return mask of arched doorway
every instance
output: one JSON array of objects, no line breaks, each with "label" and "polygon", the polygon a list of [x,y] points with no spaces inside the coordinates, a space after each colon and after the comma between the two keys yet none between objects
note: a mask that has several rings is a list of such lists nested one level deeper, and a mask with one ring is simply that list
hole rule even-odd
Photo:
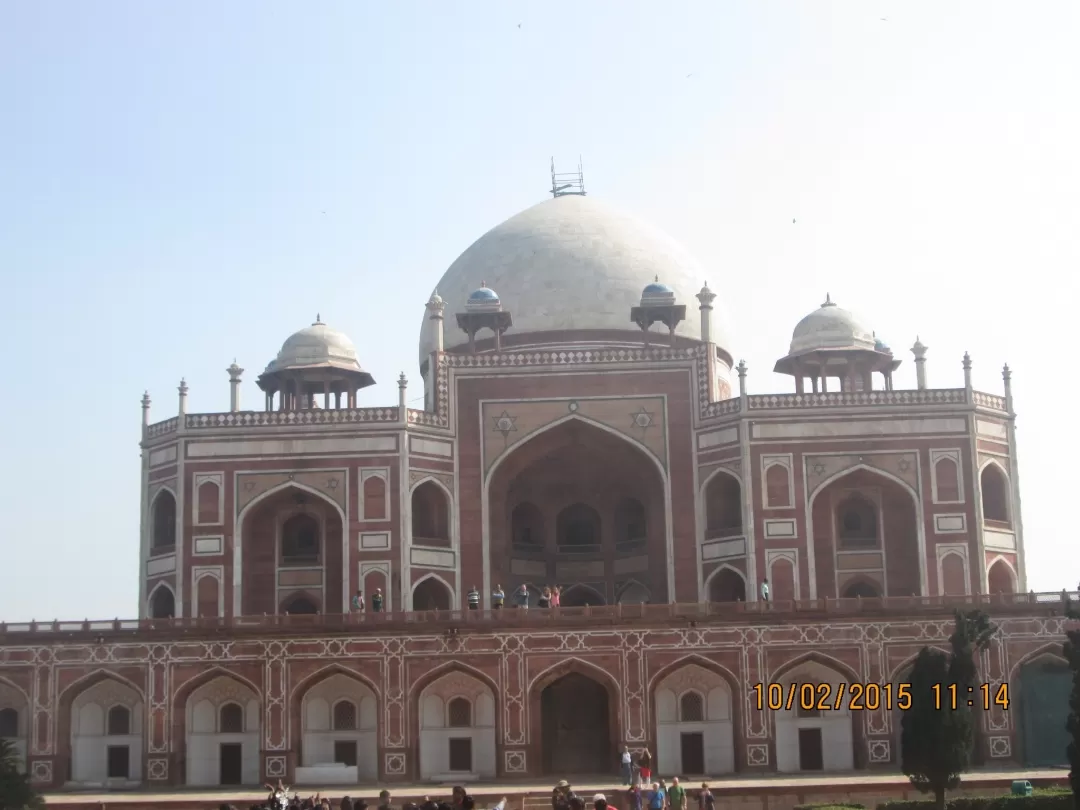
[{"label": "arched doorway", "polygon": [[436,577],[430,576],[417,583],[413,589],[412,602],[412,610],[418,611],[452,610],[452,597],[449,589],[446,584]]},{"label": "arched doorway", "polygon": [[923,594],[919,523],[915,500],[908,488],[897,480],[873,470],[859,467],[833,480],[812,495],[813,544],[817,595],[821,597],[868,596],[872,591],[877,596],[910,596]]},{"label": "arched doorway", "polygon": [[1072,674],[1066,662],[1057,656],[1044,655],[1023,665],[1019,668],[1020,726],[1024,764],[1033,767],[1054,767],[1067,765],[1066,749],[1070,741],[1064,720],[1069,714],[1069,699],[1072,683]]},{"label": "arched doorway", "polygon": [[746,587],[744,578],[737,572],[729,567],[725,566],[716,571],[709,580],[708,595],[709,602],[746,602]]},{"label": "arched doorway", "polygon": [[175,617],[175,600],[173,592],[166,584],[160,583],[152,592],[149,602],[149,613],[151,618],[158,619],[170,619]]},{"label": "arched doorway", "polygon": [[731,688],[722,676],[695,663],[687,663],[673,671],[657,684],[654,692],[656,723],[656,771],[662,773],[702,776],[733,772],[735,744]]},{"label": "arched doorway", "polygon": [[413,490],[411,500],[412,526],[412,540],[415,545],[446,547],[451,546],[450,529],[450,505],[446,492],[432,480],[426,480]]},{"label": "arched doorway", "polygon": [[615,599],[629,574],[658,602],[667,599],[667,536],[663,478],[656,464],[641,445],[581,419],[573,418],[522,441],[499,463],[489,483],[491,584],[500,583],[508,594],[524,583],[537,586],[587,584],[607,603]]},{"label": "arched doorway", "polygon": [[[793,708],[775,712],[775,728],[777,771],[782,773],[844,771],[853,769],[855,760],[855,729],[860,721],[859,715],[842,706],[837,710],[823,711],[797,699]],[[792,687],[800,693],[810,685],[828,684],[830,693],[839,694],[842,685],[846,691],[850,679],[836,669],[814,660],[806,660],[773,680],[783,685],[785,695]]]},{"label": "arched doorway", "polygon": [[370,687],[353,676],[334,671],[304,690],[298,710],[302,737],[300,767],[296,768],[295,779],[296,784],[321,784],[320,780],[325,778],[325,763],[334,763],[348,770],[350,777],[349,784],[377,779],[378,742],[377,737],[378,706],[375,694]]},{"label": "arched doorway", "polygon": [[70,712],[71,780],[74,785],[93,786],[135,786],[141,782],[143,745],[142,730],[144,726],[142,700],[137,691],[129,685],[110,677],[104,677],[78,694],[72,701]]},{"label": "arched doorway", "polygon": [[595,680],[578,672],[569,672],[546,686],[540,694],[542,758],[544,772],[551,775],[596,774],[611,772],[615,761],[611,731],[609,697],[607,689]]},{"label": "arched doorway", "polygon": [[18,762],[17,769],[21,772],[25,770],[25,763],[29,730],[29,704],[24,694],[8,683],[0,680],[0,738],[6,739],[14,745]]},{"label": "arched doorway", "polygon": [[479,679],[461,671],[450,671],[426,686],[419,697],[419,777],[424,780],[455,781],[462,779],[488,779],[496,777],[496,708],[495,697],[490,687]]},{"label": "arched doorway", "polygon": [[988,588],[990,594],[1016,594],[1016,582],[1011,568],[1003,558],[999,558],[990,567],[987,574]]},{"label": "arched doorway", "polygon": [[586,585],[577,584],[566,589],[560,595],[560,607],[573,607],[600,606],[606,604],[606,602],[602,595],[594,588]]}]

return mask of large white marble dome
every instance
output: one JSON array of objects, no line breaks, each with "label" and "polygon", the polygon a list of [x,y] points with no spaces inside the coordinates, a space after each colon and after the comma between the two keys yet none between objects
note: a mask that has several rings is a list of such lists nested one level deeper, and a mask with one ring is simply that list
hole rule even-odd
[{"label": "large white marble dome", "polygon": [[[699,289],[716,274],[707,272],[679,244],[660,231],[590,196],[565,195],[542,202],[508,219],[479,238],[449,267],[435,288],[445,303],[445,344],[448,349],[466,343],[466,336],[457,326],[454,315],[463,311],[471,293],[484,284],[498,295],[503,308],[512,314],[513,324],[506,336],[569,330],[618,330],[640,333],[630,319],[630,309],[640,303],[644,287],[657,280],[673,290],[677,304],[687,305],[686,319],[677,326],[676,335],[700,340]],[[711,329],[712,341],[729,351],[725,314],[715,301]],[[425,313],[420,340],[420,361],[423,366],[435,347],[434,326]]]}]

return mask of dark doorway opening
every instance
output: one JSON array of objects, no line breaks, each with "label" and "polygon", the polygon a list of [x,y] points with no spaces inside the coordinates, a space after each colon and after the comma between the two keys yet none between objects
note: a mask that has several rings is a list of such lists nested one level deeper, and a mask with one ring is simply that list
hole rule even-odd
[{"label": "dark doorway opening", "polygon": [[342,764],[351,767],[356,767],[358,757],[357,750],[357,742],[354,740],[347,741],[343,740],[338,740],[334,742],[334,759],[335,763]]},{"label": "dark doorway opening", "polygon": [[822,732],[820,728],[804,728],[798,730],[798,737],[800,769],[804,771],[820,771],[824,769]]},{"label": "dark doorway opening", "polygon": [[681,753],[681,773],[687,775],[702,775],[706,774],[704,756],[704,741],[702,732],[682,732],[680,741]]},{"label": "dark doorway opening", "polygon": [[243,747],[241,743],[221,743],[219,753],[220,777],[219,781],[221,785],[241,785],[243,781],[242,775]]},{"label": "dark doorway opening", "polygon": [[472,772],[472,738],[452,738],[448,740],[449,748],[449,770],[452,772]]},{"label": "dark doorway opening", "polygon": [[126,779],[130,778],[130,747],[126,745],[122,746],[109,746],[107,749],[107,778],[112,779]]},{"label": "dark doorway opening", "polygon": [[1062,718],[1067,717],[1069,710],[1069,695],[1072,683],[1071,672],[1064,662],[1044,660],[1027,664],[1020,671],[1020,711],[1022,723],[1024,763],[1029,766],[1053,767],[1067,765],[1066,748],[1069,742],[1069,735]]},{"label": "dark doorway opening", "polygon": [[612,771],[614,762],[610,728],[610,710],[607,690],[599,683],[579,673],[569,673],[546,687],[541,695],[542,755],[545,774],[598,774]]}]

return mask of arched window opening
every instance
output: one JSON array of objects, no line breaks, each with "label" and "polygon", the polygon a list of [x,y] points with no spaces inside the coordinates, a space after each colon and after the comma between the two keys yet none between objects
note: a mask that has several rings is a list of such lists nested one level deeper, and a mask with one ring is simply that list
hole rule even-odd
[{"label": "arched window opening", "polygon": [[521,502],[513,510],[511,516],[511,528],[512,544],[515,548],[527,551],[541,550],[544,545],[542,525],[542,516],[539,508],[530,502]]},{"label": "arched window opening", "polygon": [[878,546],[878,520],[876,507],[867,499],[857,494],[852,494],[843,500],[836,508],[836,522],[841,548],[864,548]]},{"label": "arched window opening", "polygon": [[991,463],[984,468],[980,476],[983,513],[984,520],[1008,523],[1010,519],[1008,483],[1006,476],[996,464]]},{"label": "arched window opening", "polygon": [[709,482],[706,488],[706,531],[707,539],[741,535],[743,530],[741,485],[733,476],[722,472],[715,475]]},{"label": "arched window opening", "polygon": [[767,505],[772,508],[791,506],[791,500],[788,469],[783,465],[774,463],[767,468],[765,476]]},{"label": "arched window opening", "polygon": [[198,487],[197,496],[197,503],[198,523],[203,524],[215,524],[219,522],[219,487],[214,481],[205,481]]},{"label": "arched window opening", "polygon": [[416,585],[413,591],[412,606],[414,611],[424,611],[451,610],[451,595],[448,588],[439,580],[433,577],[429,577]]},{"label": "arched window opening", "polygon": [[645,545],[647,538],[647,519],[645,507],[641,502],[634,498],[626,498],[617,505],[615,512],[616,550],[629,550]]},{"label": "arched window opening", "polygon": [[365,479],[363,485],[363,499],[364,519],[369,520],[383,520],[387,518],[386,511],[386,482],[382,477],[374,475]]},{"label": "arched window opening", "polygon": [[992,564],[987,574],[988,588],[991,595],[998,594],[1015,594],[1017,588],[1015,579],[1012,571],[1004,561],[1000,559]]},{"label": "arched window opening", "polygon": [[846,585],[840,597],[849,599],[860,598],[868,599],[871,598],[877,598],[881,596],[879,589],[872,584],[863,580],[859,580]]},{"label": "arched window opening", "polygon": [[642,604],[648,604],[651,600],[651,594],[648,588],[642,584],[635,581],[630,581],[623,586],[618,595],[617,600],[619,604],[627,605]]},{"label": "arched window opening", "polygon": [[286,520],[282,527],[281,552],[282,563],[291,565],[318,564],[320,557],[320,538],[319,523],[315,517],[307,513],[295,514]]},{"label": "arched window opening", "polygon": [[196,584],[196,598],[197,618],[211,618],[219,616],[218,580],[215,576],[207,575],[200,576]]},{"label": "arched window opening", "polygon": [[227,703],[221,706],[219,713],[219,723],[220,729],[219,733],[244,733],[244,712],[242,707],[235,703]]},{"label": "arched window opening", "polygon": [[557,546],[560,551],[581,552],[596,551],[600,549],[601,539],[601,517],[594,508],[582,503],[577,503],[563,509],[559,514],[556,522]]},{"label": "arched window opening", "polygon": [[356,704],[348,700],[339,700],[333,707],[332,727],[334,731],[356,730],[357,726],[357,709]]},{"label": "arched window opening", "polygon": [[153,591],[150,602],[150,617],[156,619],[170,619],[175,617],[175,600],[172,591],[167,587],[163,585],[158,587]]},{"label": "arched window opening", "polygon": [[945,502],[956,502],[960,500],[958,467],[956,461],[949,457],[942,457],[936,461],[934,470],[938,501]]},{"label": "arched window opening", "polygon": [[415,489],[412,495],[412,533],[414,542],[423,545],[446,546],[450,545],[449,524],[449,502],[444,492],[433,481],[426,481]]},{"label": "arched window opening", "polygon": [[713,576],[709,582],[709,602],[746,602],[746,590],[744,578],[730,568],[723,568]]},{"label": "arched window opening", "polygon": [[114,736],[122,736],[131,734],[131,715],[130,710],[125,706],[117,705],[110,708],[107,717],[107,735]]},{"label": "arched window opening", "polygon": [[289,615],[314,615],[318,613],[318,608],[309,598],[302,596],[297,596],[288,602],[284,612]]},{"label": "arched window opening", "polygon": [[470,701],[463,697],[455,697],[449,701],[448,708],[448,721],[447,725],[452,728],[466,728],[472,726],[472,707]]},{"label": "arched window opening", "polygon": [[0,711],[0,738],[5,739],[13,739],[19,736],[19,721],[17,709],[12,708],[5,708]]},{"label": "arched window opening", "polygon": [[679,707],[679,721],[685,723],[693,723],[704,722],[705,718],[704,701],[703,697],[700,693],[693,691],[689,691],[680,696]]},{"label": "arched window opening", "polygon": [[168,490],[162,489],[154,499],[152,511],[152,550],[159,550],[174,547],[176,538],[176,502],[172,493]]},{"label": "arched window opening", "polygon": [[[818,689],[818,684],[811,682],[804,684],[813,687],[812,699],[804,702],[802,699],[802,689],[798,682],[796,682],[796,687],[798,691],[796,695],[796,717],[801,718],[815,718],[821,716],[821,711],[818,707],[818,697],[821,693]],[[810,689],[806,689],[806,693],[810,693]]]}]

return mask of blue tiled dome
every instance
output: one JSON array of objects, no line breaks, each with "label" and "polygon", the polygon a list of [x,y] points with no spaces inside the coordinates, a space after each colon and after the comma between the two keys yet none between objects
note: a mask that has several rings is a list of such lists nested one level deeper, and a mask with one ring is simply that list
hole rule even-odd
[{"label": "blue tiled dome", "polygon": [[883,341],[878,338],[875,341],[875,350],[881,352],[886,352],[890,351],[890,347]]},{"label": "blue tiled dome", "polygon": [[493,301],[498,300],[498,295],[491,289],[487,287],[481,287],[472,292],[469,297],[469,301]]},{"label": "blue tiled dome", "polygon": [[665,284],[655,282],[647,285],[643,291],[643,295],[672,294],[673,290]]}]

